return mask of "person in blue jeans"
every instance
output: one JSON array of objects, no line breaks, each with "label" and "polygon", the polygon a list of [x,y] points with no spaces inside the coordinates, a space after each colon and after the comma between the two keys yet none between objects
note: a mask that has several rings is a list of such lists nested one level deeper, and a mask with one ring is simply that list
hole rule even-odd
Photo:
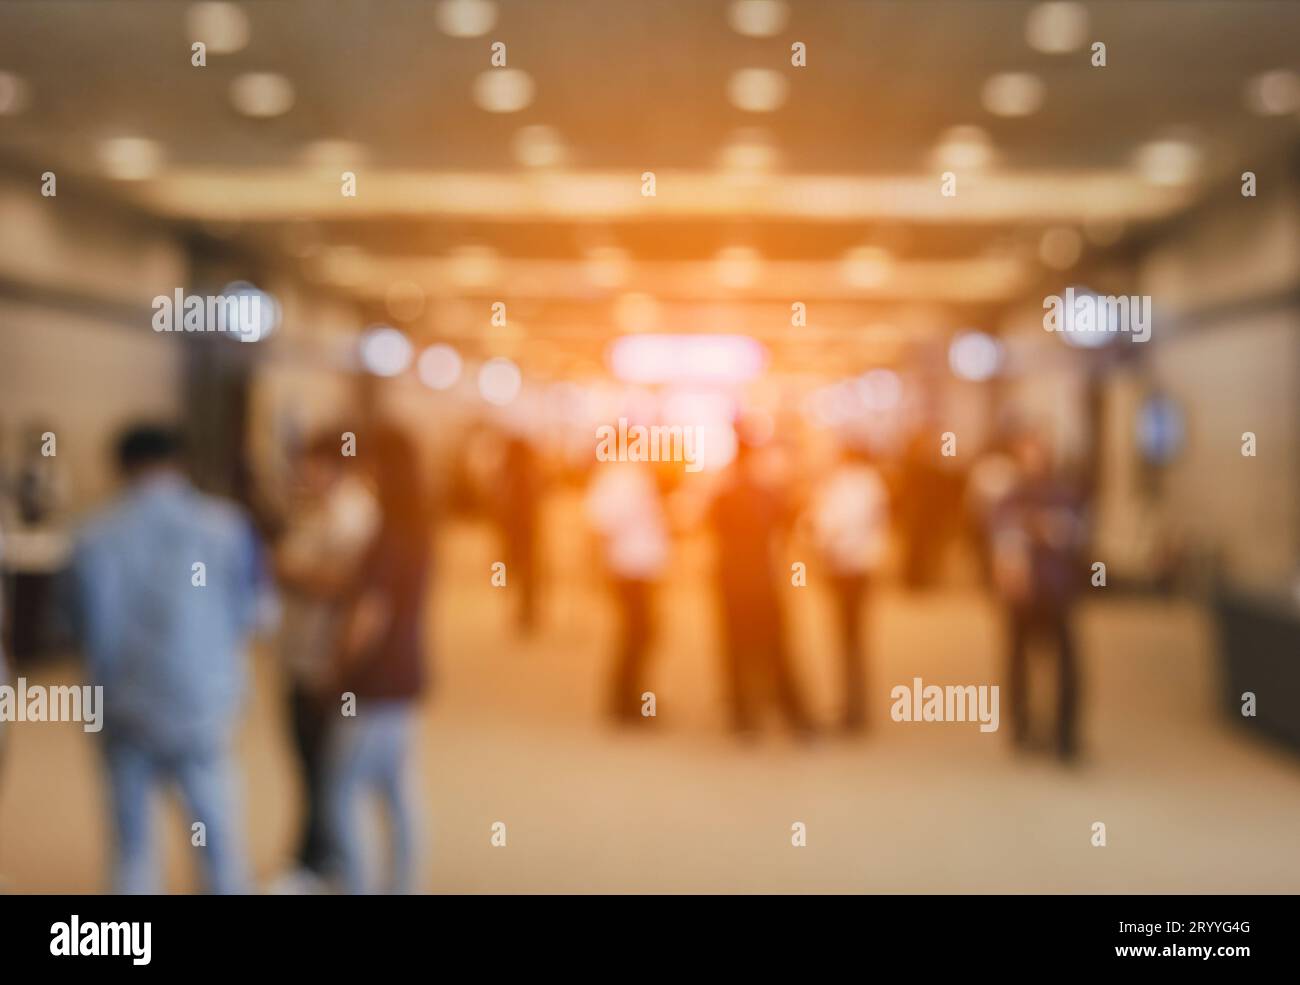
[{"label": "person in blue jeans", "polygon": [[[405,894],[417,888],[417,810],[408,785],[409,761],[418,701],[425,687],[423,612],[429,580],[432,535],[415,448],[405,434],[385,425],[358,435],[357,455],[373,478],[380,515],[379,528],[358,567],[341,627],[331,685],[324,692],[341,718],[332,735],[327,797],[342,890],[352,895],[377,890]],[[388,821],[390,872],[378,883],[367,876],[359,810],[363,797],[376,794],[383,803]]]},{"label": "person in blue jeans", "polygon": [[130,429],[118,443],[118,462],[126,485],[118,498],[79,532],[72,563],[75,617],[93,683],[104,687],[104,744],[114,829],[113,889],[124,894],[158,892],[151,825],[153,793],[165,782],[175,782],[187,802],[191,836],[209,891],[236,894],[248,890],[233,741],[245,684],[243,644],[254,623],[260,574],[259,545],[248,517],[236,506],[197,491],[180,470],[180,437],[168,428],[147,426]]}]

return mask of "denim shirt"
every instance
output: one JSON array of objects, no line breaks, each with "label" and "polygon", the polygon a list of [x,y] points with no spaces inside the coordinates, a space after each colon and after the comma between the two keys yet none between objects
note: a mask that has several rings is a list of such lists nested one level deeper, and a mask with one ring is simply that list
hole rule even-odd
[{"label": "denim shirt", "polygon": [[[249,521],[238,507],[198,492],[179,475],[161,474],[141,480],[83,529],[75,547],[72,564],[77,622],[93,682],[104,686],[105,736],[123,735],[151,743],[160,751],[181,751],[223,740],[233,727],[245,687],[244,642],[254,623],[260,577],[257,541]],[[204,564],[201,579],[194,565]]]}]

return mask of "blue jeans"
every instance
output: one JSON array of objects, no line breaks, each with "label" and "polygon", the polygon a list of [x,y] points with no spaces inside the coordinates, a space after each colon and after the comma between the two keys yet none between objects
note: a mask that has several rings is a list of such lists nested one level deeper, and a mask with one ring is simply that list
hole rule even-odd
[{"label": "blue jeans", "polygon": [[228,741],[215,741],[193,750],[161,754],[147,743],[121,736],[108,739],[105,746],[115,832],[113,890],[125,894],[150,894],[158,892],[152,833],[153,792],[165,781],[176,781],[182,793],[192,822],[203,822],[206,845],[198,847],[207,890],[217,894],[237,894],[249,891],[241,831],[237,776]]},{"label": "blue jeans", "polygon": [[390,840],[391,873],[381,886],[382,891],[400,894],[411,893],[416,883],[416,820],[405,774],[414,720],[414,705],[406,701],[368,701],[360,700],[356,717],[344,717],[333,729],[330,769],[327,787],[332,834],[338,858],[343,891],[353,895],[371,891],[365,870],[365,848],[359,808],[365,794],[379,794],[385,808]]}]

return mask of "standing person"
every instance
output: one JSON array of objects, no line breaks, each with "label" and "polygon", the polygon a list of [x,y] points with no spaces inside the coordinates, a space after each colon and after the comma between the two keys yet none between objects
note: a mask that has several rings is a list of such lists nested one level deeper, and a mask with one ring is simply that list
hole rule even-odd
[{"label": "standing person", "polygon": [[840,461],[814,495],[810,515],[814,540],[830,574],[834,590],[840,632],[842,679],[844,694],[842,725],[848,731],[861,730],[866,724],[862,609],[871,573],[877,569],[884,554],[888,525],[888,503],[885,485],[863,451],[845,445]]},{"label": "standing person", "polygon": [[943,550],[944,516],[946,512],[944,474],[935,463],[937,451],[928,434],[919,431],[908,443],[904,451],[898,508],[903,552],[903,582],[910,589],[931,588],[938,574]]},{"label": "standing person", "polygon": [[[353,894],[368,892],[373,884],[365,872],[360,803],[364,794],[379,794],[387,813],[391,870],[379,886],[390,893],[410,893],[416,885],[417,813],[410,793],[407,771],[418,700],[425,687],[423,610],[430,578],[431,530],[415,446],[404,433],[384,425],[362,439],[358,455],[370,468],[379,507],[379,526],[357,569],[342,622],[329,699],[332,710],[342,698],[344,713],[333,729],[328,788],[331,824],[338,851],[343,891]],[[348,714],[349,695],[355,712]]]},{"label": "standing person", "polygon": [[243,646],[255,620],[259,576],[257,544],[250,521],[239,508],[196,491],[180,470],[180,437],[171,429],[148,426],[128,430],[118,445],[118,463],[127,486],[117,501],[84,528],[76,543],[72,562],[76,615],[94,684],[104,686],[104,740],[115,832],[113,886],[120,893],[157,892],[151,830],[152,794],[161,781],[176,781],[184,795],[192,822],[202,824],[206,843],[199,854],[209,891],[234,894],[248,890],[233,747],[234,734],[245,681]]},{"label": "standing person", "polygon": [[537,535],[539,504],[542,486],[536,455],[528,441],[517,435],[509,438],[505,448],[497,505],[504,543],[508,582],[521,590],[516,623],[522,632],[529,633],[535,628],[537,619]]},{"label": "standing person", "polygon": [[338,713],[321,698],[320,690],[330,669],[347,589],[351,586],[359,559],[371,542],[379,525],[379,507],[371,490],[353,467],[356,459],[342,456],[336,432],[318,436],[303,448],[297,464],[297,480],[292,509],[276,551],[276,570],[282,595],[281,652],[289,679],[289,717],[304,790],[304,812],[296,853],[297,870],[277,882],[274,890],[285,893],[312,892],[322,887],[333,858],[328,832],[325,786],[330,727]]},{"label": "standing person", "polygon": [[710,508],[709,522],[714,532],[717,551],[716,573],[720,598],[733,730],[745,735],[754,729],[758,691],[772,688],[789,725],[800,735],[811,731],[784,637],[784,622],[776,588],[778,572],[774,555],[777,539],[788,526],[789,515],[781,496],[761,475],[757,451],[742,438],[737,453]]},{"label": "standing person", "polygon": [[614,589],[620,617],[620,633],[616,660],[609,691],[610,712],[617,722],[636,721],[643,691],[646,659],[652,640],[651,599],[655,582],[662,576],[668,557],[667,522],[651,469],[641,463],[613,462],[597,464],[585,505],[590,521],[603,540],[605,566]]},{"label": "standing person", "polygon": [[1016,486],[1002,501],[993,520],[993,559],[996,584],[1008,608],[1009,636],[1007,679],[1012,715],[1012,740],[1021,747],[1029,741],[1029,717],[1027,685],[1029,644],[1036,638],[1048,638],[1055,646],[1058,700],[1055,728],[1055,749],[1062,761],[1071,761],[1078,753],[1077,724],[1079,697],[1077,654],[1070,622],[1072,605],[1087,574],[1081,553],[1085,537],[1083,501],[1077,490],[1053,473],[1046,444],[1037,433],[1027,432],[1016,440],[1015,453],[1020,472]]}]

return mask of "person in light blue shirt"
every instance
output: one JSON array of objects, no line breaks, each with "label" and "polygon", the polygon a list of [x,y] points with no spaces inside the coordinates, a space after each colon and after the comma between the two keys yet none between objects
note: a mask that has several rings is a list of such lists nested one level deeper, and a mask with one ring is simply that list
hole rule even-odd
[{"label": "person in light blue shirt", "polygon": [[259,551],[250,521],[238,507],[199,492],[188,482],[179,466],[180,440],[172,430],[139,426],[124,434],[117,451],[126,487],[118,499],[80,531],[72,561],[76,621],[94,685],[103,685],[104,743],[115,831],[114,890],[129,893],[157,892],[151,832],[152,794],[163,782],[174,781],[184,794],[191,826],[190,835],[211,892],[238,893],[247,889],[233,742],[245,685],[244,644],[254,624],[260,575]]}]

